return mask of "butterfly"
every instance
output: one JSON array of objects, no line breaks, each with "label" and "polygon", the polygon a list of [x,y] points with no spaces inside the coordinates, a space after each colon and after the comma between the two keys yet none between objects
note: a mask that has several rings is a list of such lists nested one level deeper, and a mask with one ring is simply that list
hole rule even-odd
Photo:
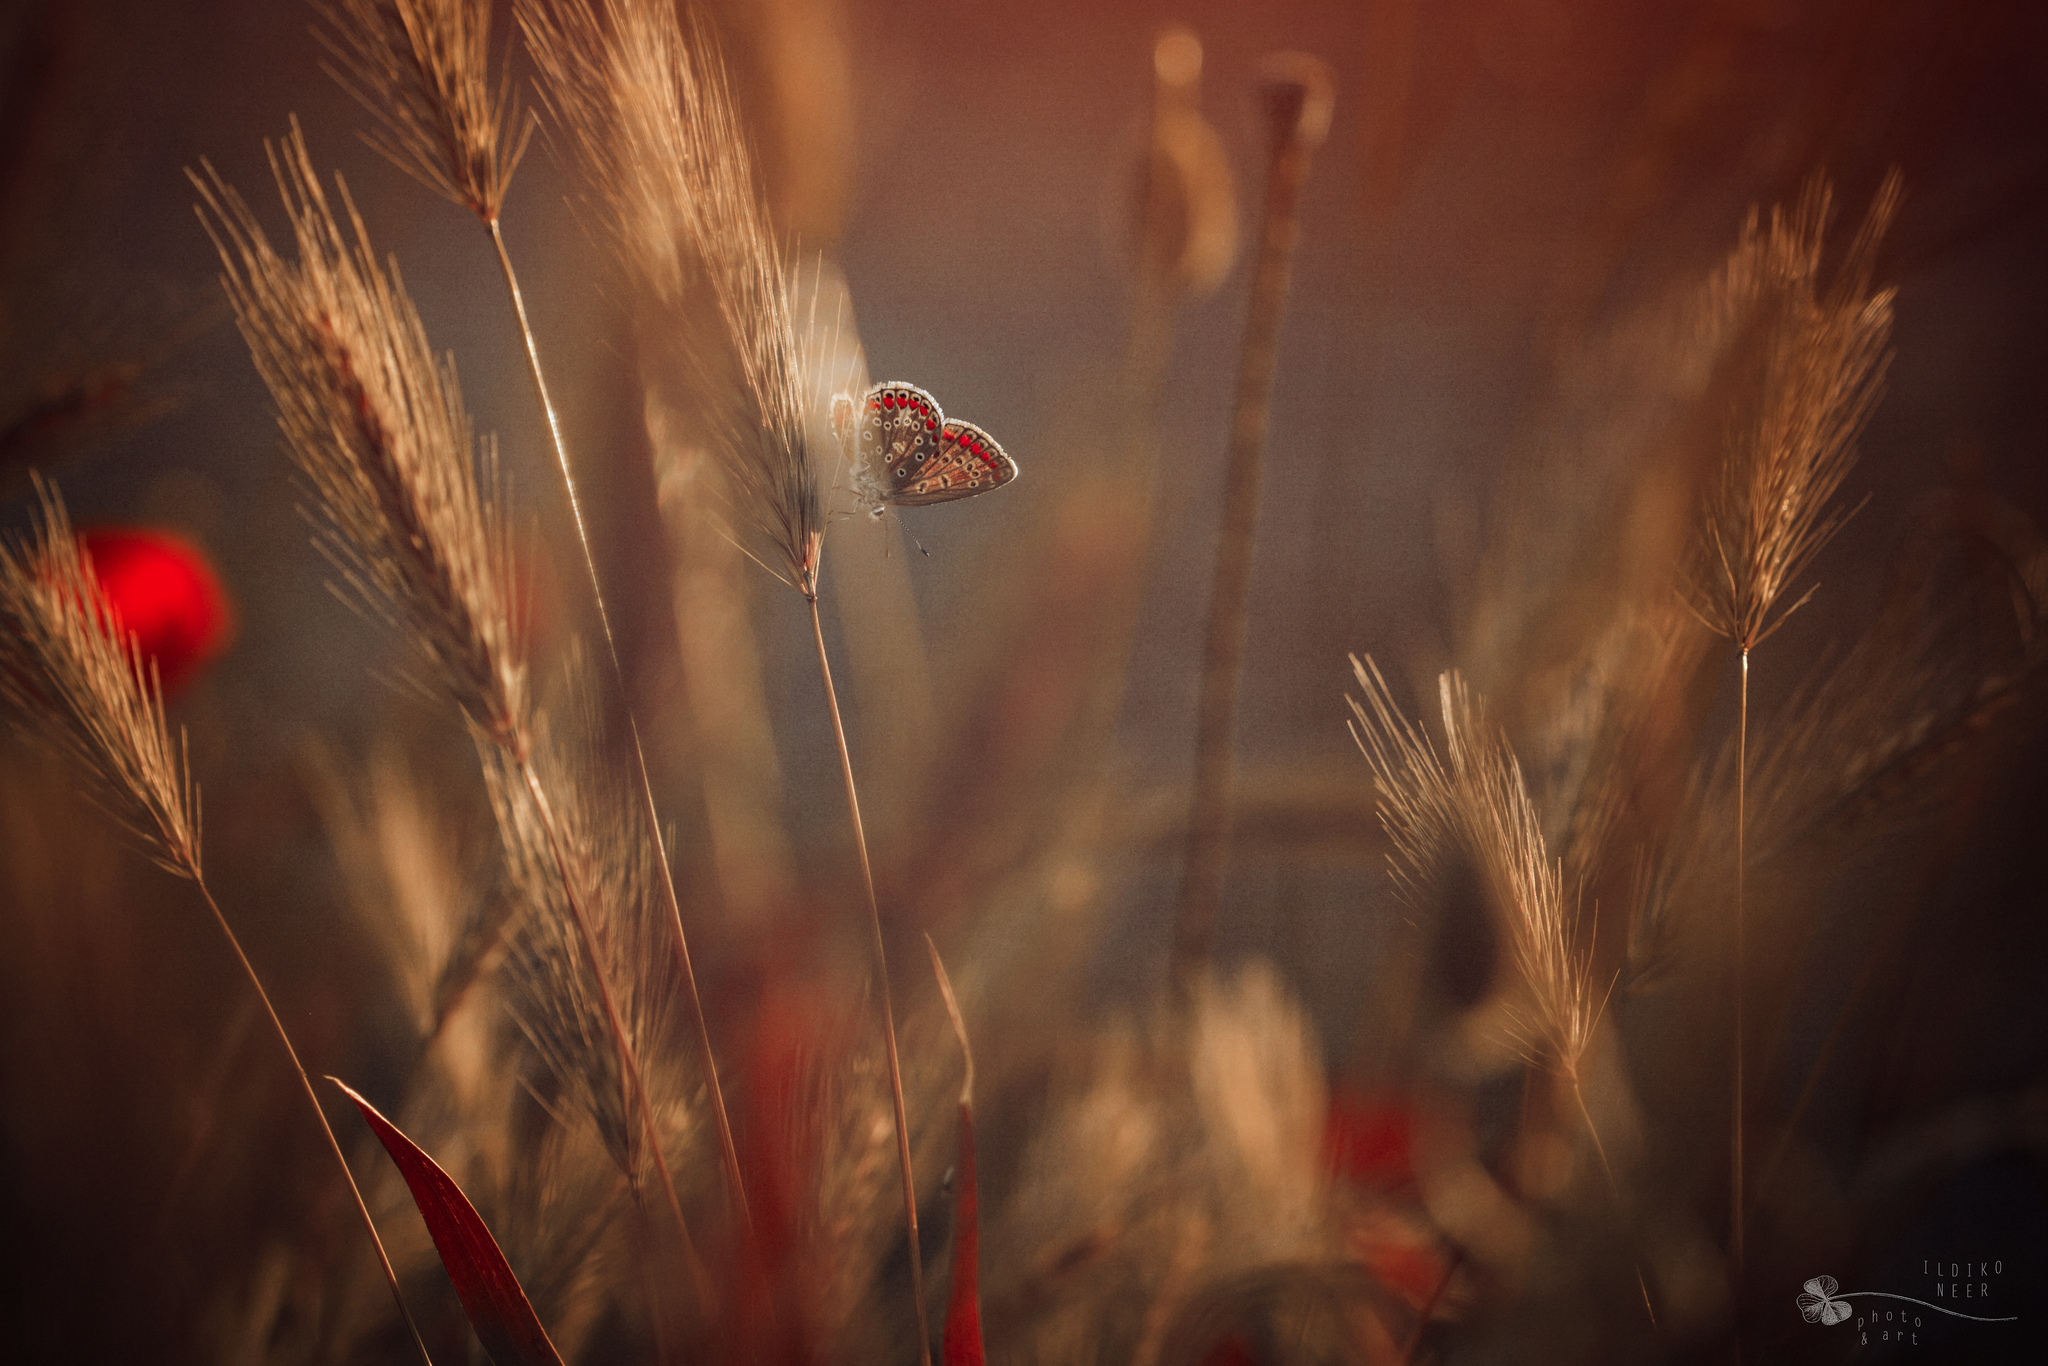
[{"label": "butterfly", "polygon": [[973,424],[945,418],[936,400],[925,391],[907,383],[892,381],[875,384],[858,401],[843,393],[834,400],[834,428],[852,471],[851,482],[855,495],[878,517],[889,506],[919,506],[965,498],[1003,486],[1017,478],[1018,465],[987,432]]}]

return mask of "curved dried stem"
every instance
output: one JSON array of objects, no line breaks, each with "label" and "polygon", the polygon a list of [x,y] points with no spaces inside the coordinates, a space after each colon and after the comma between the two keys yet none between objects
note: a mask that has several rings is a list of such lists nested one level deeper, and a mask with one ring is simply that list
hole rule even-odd
[{"label": "curved dried stem", "polygon": [[1205,633],[1186,859],[1174,933],[1173,962],[1177,985],[1185,989],[1208,964],[1230,851],[1229,807],[1236,748],[1236,713],[1247,625],[1247,611],[1271,393],[1277,366],[1279,333],[1300,231],[1301,196],[1313,154],[1328,132],[1335,80],[1328,64],[1299,53],[1268,56],[1262,82],[1271,151],[1256,268],[1239,367],[1224,497]]}]

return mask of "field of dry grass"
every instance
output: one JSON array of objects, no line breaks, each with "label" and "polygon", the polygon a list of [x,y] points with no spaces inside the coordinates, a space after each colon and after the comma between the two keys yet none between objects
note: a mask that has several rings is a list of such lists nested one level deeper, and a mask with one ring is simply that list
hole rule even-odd
[{"label": "field of dry grass", "polygon": [[2048,805],[2048,481],[2039,375],[2047,355],[2048,27],[2024,5],[1508,1],[952,7],[849,0],[328,0],[324,5],[31,0],[0,20],[0,1292],[0,1360],[202,1362],[1373,1363],[2036,1360],[2048,1320],[2048,886],[2038,849]]}]

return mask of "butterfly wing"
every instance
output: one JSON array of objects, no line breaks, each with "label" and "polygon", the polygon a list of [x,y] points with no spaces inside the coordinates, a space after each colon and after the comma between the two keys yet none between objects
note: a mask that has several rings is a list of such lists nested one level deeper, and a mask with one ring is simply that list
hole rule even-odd
[{"label": "butterfly wing", "polygon": [[891,468],[887,502],[902,506],[918,506],[968,497],[1000,487],[1017,478],[1018,465],[986,431],[972,424],[955,420],[944,422],[939,431],[936,449],[928,458]]},{"label": "butterfly wing", "polygon": [[855,493],[869,505],[919,506],[967,497],[1007,484],[1017,476],[1017,465],[988,433],[973,424],[948,420],[930,393],[902,381],[875,384],[856,402],[835,402],[834,425],[851,465]]},{"label": "butterfly wing", "polygon": [[928,392],[903,382],[885,382],[872,386],[852,408],[835,408],[835,425],[851,464],[855,492],[870,505],[893,501],[892,491],[915,477],[936,456],[945,419],[935,399]]}]

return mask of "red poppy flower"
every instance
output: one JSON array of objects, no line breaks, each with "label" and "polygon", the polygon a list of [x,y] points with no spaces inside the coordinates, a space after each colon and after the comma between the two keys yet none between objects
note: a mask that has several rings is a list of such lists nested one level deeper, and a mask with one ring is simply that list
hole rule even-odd
[{"label": "red poppy flower", "polygon": [[1330,1098],[1323,1141],[1326,1170],[1362,1186],[1384,1189],[1404,1186],[1413,1180],[1415,1112],[1408,1100],[1397,1096],[1361,1094],[1341,1087]]},{"label": "red poppy flower", "polygon": [[204,554],[184,539],[161,531],[138,528],[98,528],[81,532],[79,538],[121,631],[134,635],[142,658],[155,660],[164,694],[175,693],[199,668],[224,650],[233,632],[232,612],[225,592]]}]

